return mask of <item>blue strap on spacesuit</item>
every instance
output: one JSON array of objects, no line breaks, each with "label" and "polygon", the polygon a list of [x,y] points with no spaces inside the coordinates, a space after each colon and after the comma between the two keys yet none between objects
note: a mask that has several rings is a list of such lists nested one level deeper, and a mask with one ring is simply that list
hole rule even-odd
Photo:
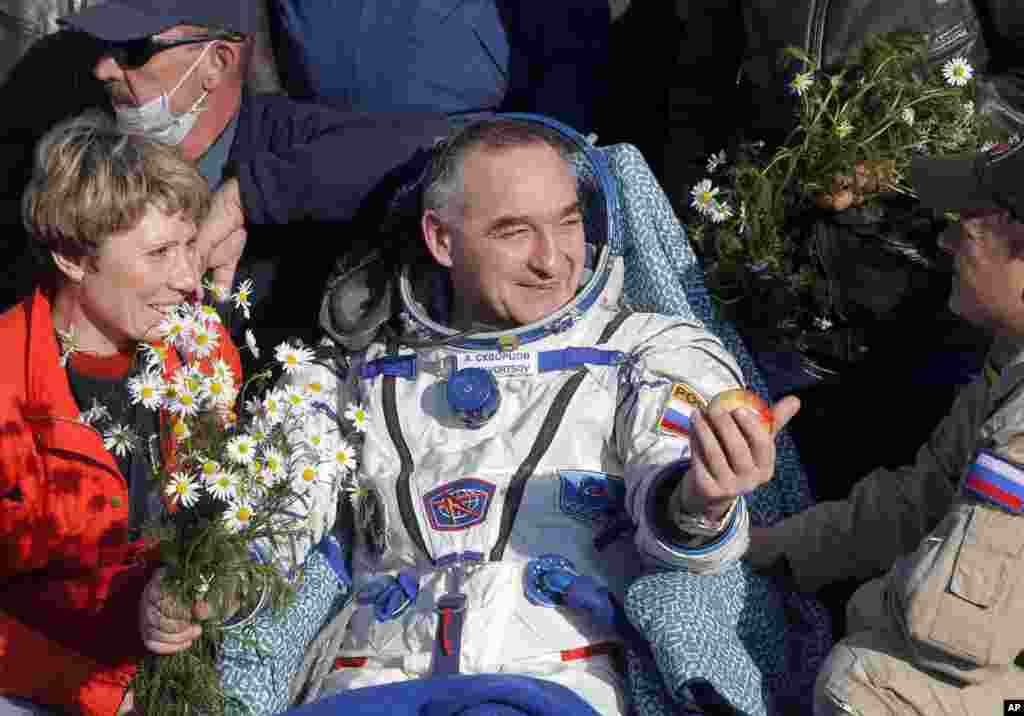
[{"label": "blue strap on spacesuit", "polygon": [[607,350],[585,347],[569,347],[564,349],[540,352],[538,358],[538,368],[541,373],[565,370],[572,370],[588,364],[609,366],[622,364],[625,359],[625,355],[622,351]]},{"label": "blue strap on spacesuit", "polygon": [[[595,365],[612,366],[622,364],[627,356],[623,352],[589,347],[570,347],[562,349],[538,352],[538,370],[542,373],[577,369],[585,365]],[[418,375],[418,361],[416,353],[406,355],[381,357],[368,362],[360,369],[360,377],[366,381],[380,376],[391,376],[412,380]]]},{"label": "blue strap on spacesuit", "polygon": [[558,555],[551,554],[535,558],[528,563],[526,572],[525,589],[527,600],[538,606],[570,608],[586,613],[593,623],[613,628],[622,640],[633,649],[642,652],[647,651],[646,640],[630,623],[621,604],[604,584],[591,577],[577,573],[571,561]]}]

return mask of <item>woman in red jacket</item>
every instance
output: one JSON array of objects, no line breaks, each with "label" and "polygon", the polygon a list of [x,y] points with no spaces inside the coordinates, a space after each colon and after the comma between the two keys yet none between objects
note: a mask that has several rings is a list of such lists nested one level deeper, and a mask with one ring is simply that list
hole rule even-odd
[{"label": "woman in red jacket", "polygon": [[[126,383],[139,369],[140,345],[157,339],[156,328],[172,306],[197,298],[199,290],[194,236],[210,202],[206,180],[172,148],[141,137],[124,135],[103,115],[88,115],[56,127],[38,144],[33,177],[22,202],[25,223],[49,265],[33,295],[0,316],[0,568],[0,713],[61,711],[110,716],[132,709],[128,684],[145,649],[166,654],[186,647],[199,633],[187,610],[174,609],[163,600],[139,529],[145,519],[163,507],[159,490],[150,478],[154,462],[169,459],[173,445],[160,439],[161,415],[132,400]],[[241,380],[238,352],[222,329],[217,353]],[[169,374],[180,364],[172,353],[164,365]]]}]

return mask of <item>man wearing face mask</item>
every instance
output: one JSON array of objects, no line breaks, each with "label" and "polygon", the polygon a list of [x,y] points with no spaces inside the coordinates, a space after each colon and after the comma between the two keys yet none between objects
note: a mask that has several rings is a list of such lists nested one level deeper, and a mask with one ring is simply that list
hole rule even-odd
[{"label": "man wearing face mask", "polygon": [[[330,266],[340,247],[310,235],[314,225],[348,222],[374,186],[449,129],[444,116],[424,113],[367,116],[296,102],[279,95],[255,95],[242,86],[258,21],[252,2],[244,0],[113,0],[60,19],[64,26],[87,33],[105,44],[92,73],[104,84],[120,128],[179,146],[187,159],[194,161],[215,191],[212,213],[199,230],[200,255],[218,293],[244,278],[255,279],[253,327],[263,345],[271,345],[291,334],[310,339],[315,326],[298,317],[315,316],[315,310],[304,310],[305,286],[311,307],[319,300],[320,287],[317,272]],[[289,236],[305,233],[300,252],[282,252],[280,225],[303,223],[289,228]],[[283,280],[289,282],[288,307],[268,301],[270,294],[281,296]]]}]

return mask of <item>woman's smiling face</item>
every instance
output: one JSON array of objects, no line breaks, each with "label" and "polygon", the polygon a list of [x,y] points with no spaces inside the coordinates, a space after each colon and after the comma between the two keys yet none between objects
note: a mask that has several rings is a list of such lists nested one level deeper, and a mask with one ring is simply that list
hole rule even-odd
[{"label": "woman's smiling face", "polygon": [[126,349],[139,342],[158,339],[156,329],[170,308],[194,296],[198,286],[198,263],[195,243],[196,225],[178,215],[168,215],[152,204],[135,227],[108,237],[94,256],[81,259],[78,265],[80,272],[67,287],[73,292],[76,305],[73,328],[83,350],[106,354]]}]

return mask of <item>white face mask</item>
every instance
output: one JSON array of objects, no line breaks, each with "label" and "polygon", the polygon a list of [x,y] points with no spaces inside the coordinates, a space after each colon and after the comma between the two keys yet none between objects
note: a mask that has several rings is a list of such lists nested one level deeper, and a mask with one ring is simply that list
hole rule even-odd
[{"label": "white face mask", "polygon": [[203,107],[200,105],[208,94],[205,90],[188,111],[177,116],[169,108],[170,98],[198,65],[213,42],[205,46],[196,60],[171,90],[137,107],[115,105],[114,110],[119,128],[128,133],[141,134],[160,142],[173,146],[181,143],[194,126]]}]

